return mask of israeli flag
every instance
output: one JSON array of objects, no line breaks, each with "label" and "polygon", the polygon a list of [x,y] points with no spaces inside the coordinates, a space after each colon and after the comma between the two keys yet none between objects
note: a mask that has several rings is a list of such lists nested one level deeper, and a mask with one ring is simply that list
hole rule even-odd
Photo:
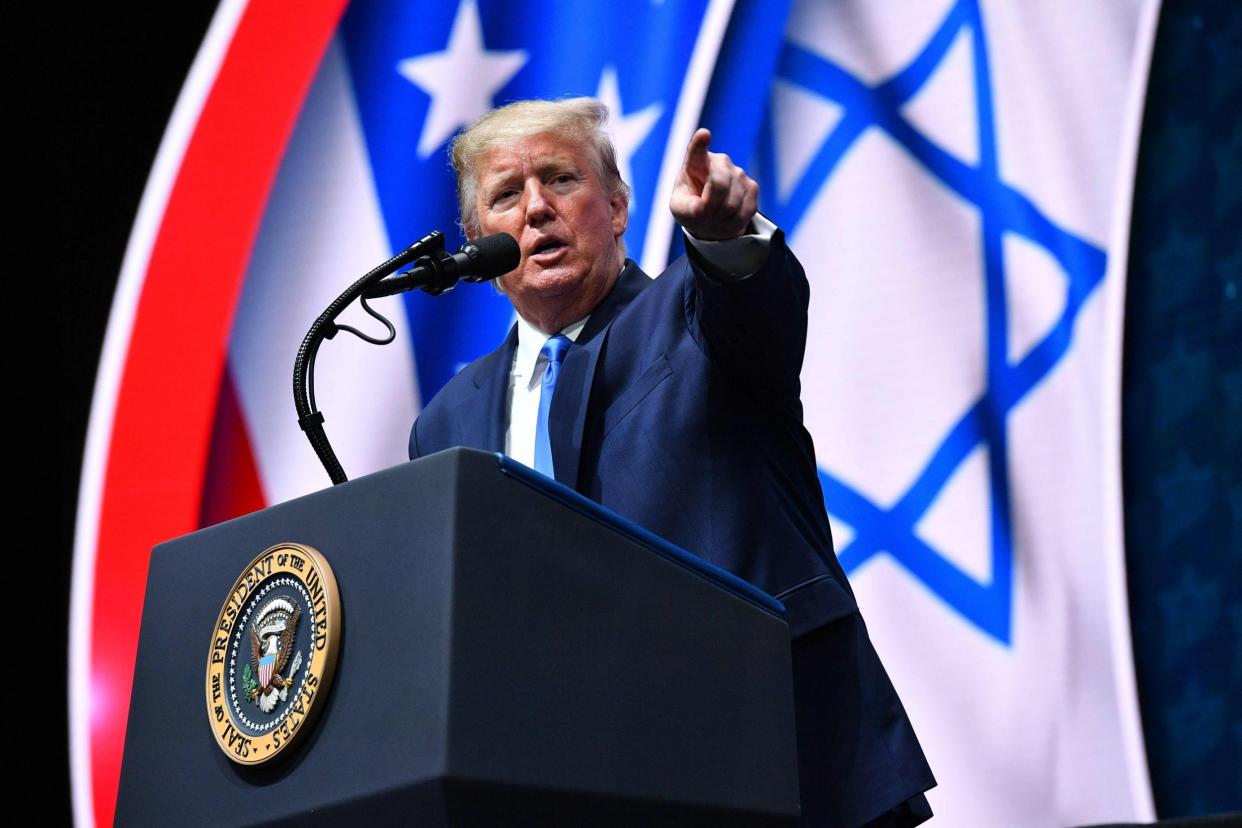
[{"label": "israeli flag", "polygon": [[1120,492],[1120,392],[1122,300],[1130,189],[1156,4],[1007,3],[975,0],[822,2],[797,0],[788,19],[752,164],[760,172],[766,213],[785,229],[812,282],[810,333],[802,378],[806,423],[813,435],[839,558],[850,577],[875,642],[912,720],[940,785],[927,795],[941,823],[956,826],[1042,826],[1153,819],[1134,685],[1125,589]]}]

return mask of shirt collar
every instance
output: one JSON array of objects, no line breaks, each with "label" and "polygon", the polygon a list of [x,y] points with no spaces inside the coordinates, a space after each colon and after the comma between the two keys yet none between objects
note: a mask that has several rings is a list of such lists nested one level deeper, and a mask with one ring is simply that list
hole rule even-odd
[{"label": "shirt collar", "polygon": [[[549,336],[518,315],[517,320],[518,341],[512,371],[513,378],[520,384],[530,384],[538,374],[541,351]],[[574,341],[578,338],[590,317],[589,315],[564,328],[559,333]]]}]

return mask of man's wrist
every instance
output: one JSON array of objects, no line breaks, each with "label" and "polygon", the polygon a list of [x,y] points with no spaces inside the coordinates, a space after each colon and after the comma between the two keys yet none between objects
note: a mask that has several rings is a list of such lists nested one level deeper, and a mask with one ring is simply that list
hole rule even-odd
[{"label": "man's wrist", "polygon": [[757,272],[766,264],[772,237],[777,228],[771,220],[757,212],[750,222],[749,232],[735,239],[716,241],[698,239],[683,228],[687,246],[692,248],[711,276],[726,283],[740,281]]}]

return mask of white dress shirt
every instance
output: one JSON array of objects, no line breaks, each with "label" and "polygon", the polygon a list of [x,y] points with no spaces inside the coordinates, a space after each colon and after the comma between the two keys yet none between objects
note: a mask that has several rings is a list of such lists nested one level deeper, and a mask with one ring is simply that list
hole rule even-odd
[{"label": "white dress shirt", "polygon": [[[518,341],[510,374],[509,395],[507,404],[508,418],[505,440],[505,454],[529,467],[534,468],[535,437],[542,390],[542,378],[549,360],[541,352],[549,336],[518,315],[517,319]],[[587,316],[559,332],[575,342],[590,316]]]},{"label": "white dress shirt", "polygon": [[[549,336],[518,315],[517,320],[518,340],[510,372],[505,439],[505,454],[533,469],[535,438],[542,388],[542,379],[548,359],[540,353]],[[775,225],[767,218],[757,213],[752,221],[756,233],[725,241],[707,241],[696,239],[683,231],[687,243],[693,246],[712,269],[712,275],[722,281],[739,281],[758,271],[764,264]],[[589,318],[589,314],[558,332],[575,342]]]}]

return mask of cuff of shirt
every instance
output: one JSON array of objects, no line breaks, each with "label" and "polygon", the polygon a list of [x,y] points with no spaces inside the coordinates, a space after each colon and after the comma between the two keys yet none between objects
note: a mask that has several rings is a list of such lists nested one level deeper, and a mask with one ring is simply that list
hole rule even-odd
[{"label": "cuff of shirt", "polygon": [[721,241],[699,240],[683,229],[687,244],[693,248],[707,268],[711,276],[723,282],[738,282],[759,271],[767,261],[772,236],[777,226],[761,213],[756,213],[751,223],[756,232],[733,239]]}]

